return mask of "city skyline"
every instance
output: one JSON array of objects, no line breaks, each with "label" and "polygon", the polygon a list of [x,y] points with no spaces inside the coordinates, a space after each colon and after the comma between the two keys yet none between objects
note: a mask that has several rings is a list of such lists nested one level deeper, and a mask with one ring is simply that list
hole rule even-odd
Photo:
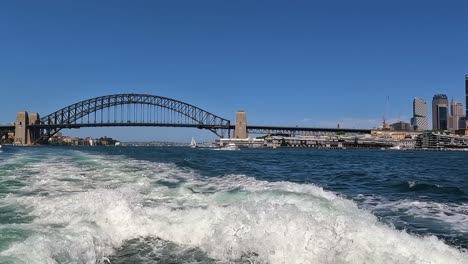
[{"label": "city skyline", "polygon": [[[459,101],[463,98],[463,76],[468,73],[468,55],[464,51],[468,40],[467,19],[463,11],[468,5],[462,1],[441,4],[435,1],[378,3],[367,1],[339,4],[298,2],[288,5],[274,1],[264,4],[241,1],[234,4],[211,1],[171,3],[141,2],[93,2],[67,3],[52,1],[40,4],[26,1],[21,3],[5,3],[0,11],[0,27],[4,37],[0,47],[3,59],[0,63],[0,106],[0,124],[13,122],[18,111],[32,111],[45,115],[63,107],[82,100],[102,95],[133,92],[165,96],[193,104],[232,121],[237,110],[244,109],[251,124],[334,127],[361,127],[370,128],[380,126],[384,115],[389,123],[401,120],[409,122],[412,115],[411,103],[415,95],[428,101],[435,94],[445,94]],[[192,137],[211,138],[209,133],[197,130],[145,128],[64,130],[67,135],[94,136],[106,135],[123,140],[188,140]],[[387,107],[387,95],[390,99]]]},{"label": "city skyline", "polygon": [[[435,94],[432,99],[431,118],[433,126],[429,127],[429,111],[428,102],[424,99],[418,97],[414,97],[413,102],[413,116],[410,120],[409,124],[413,127],[413,129],[422,131],[430,129],[437,130],[447,130],[454,131],[462,128],[466,128],[466,121],[464,112],[463,103],[456,101],[454,97],[452,97],[449,105],[449,97],[445,94]],[[468,90],[468,81],[466,87]],[[441,109],[443,113],[440,113]],[[441,122],[440,119],[444,119]],[[443,125],[440,123],[443,122]]]}]

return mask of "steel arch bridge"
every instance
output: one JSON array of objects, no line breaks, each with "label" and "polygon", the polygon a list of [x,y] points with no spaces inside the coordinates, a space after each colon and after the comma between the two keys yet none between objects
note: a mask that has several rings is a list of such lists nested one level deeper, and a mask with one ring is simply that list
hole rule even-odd
[{"label": "steel arch bridge", "polygon": [[230,137],[230,121],[220,117],[202,109],[187,103],[173,99],[154,95],[144,94],[115,94],[113,95],[101,96],[81,101],[63,108],[43,117],[35,124],[28,126],[31,129],[36,130],[39,136],[34,143],[43,143],[63,128],[99,127],[114,126],[148,126],[171,127],[190,127],[209,130],[218,136],[223,138],[227,132]]}]

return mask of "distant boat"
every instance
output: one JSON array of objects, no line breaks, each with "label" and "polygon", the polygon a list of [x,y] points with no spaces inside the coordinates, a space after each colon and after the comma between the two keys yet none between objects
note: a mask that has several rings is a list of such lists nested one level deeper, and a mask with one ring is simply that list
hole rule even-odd
[{"label": "distant boat", "polygon": [[224,150],[239,150],[239,148],[236,144],[232,143],[230,143],[226,145],[226,146],[220,149]]},{"label": "distant boat", "polygon": [[192,139],[190,145],[191,148],[196,148],[197,147],[195,139],[192,137]]},{"label": "distant boat", "polygon": [[392,147],[388,148],[391,150],[399,150],[403,149],[399,146],[401,145],[397,145]]}]

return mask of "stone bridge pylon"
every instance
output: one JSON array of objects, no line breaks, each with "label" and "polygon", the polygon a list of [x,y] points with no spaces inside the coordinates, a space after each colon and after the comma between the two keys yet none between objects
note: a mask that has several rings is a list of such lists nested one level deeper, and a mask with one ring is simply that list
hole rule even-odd
[{"label": "stone bridge pylon", "polygon": [[19,145],[32,145],[40,136],[40,131],[38,128],[30,127],[30,126],[39,124],[40,122],[39,114],[34,112],[29,113],[25,111],[17,113],[15,125],[15,133],[14,144]]}]

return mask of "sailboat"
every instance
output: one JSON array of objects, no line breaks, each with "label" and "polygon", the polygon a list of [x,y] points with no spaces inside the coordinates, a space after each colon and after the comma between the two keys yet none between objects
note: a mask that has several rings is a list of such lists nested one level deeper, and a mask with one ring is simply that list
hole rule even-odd
[{"label": "sailboat", "polygon": [[191,148],[196,148],[196,142],[194,138],[192,136],[192,139],[190,145]]}]

